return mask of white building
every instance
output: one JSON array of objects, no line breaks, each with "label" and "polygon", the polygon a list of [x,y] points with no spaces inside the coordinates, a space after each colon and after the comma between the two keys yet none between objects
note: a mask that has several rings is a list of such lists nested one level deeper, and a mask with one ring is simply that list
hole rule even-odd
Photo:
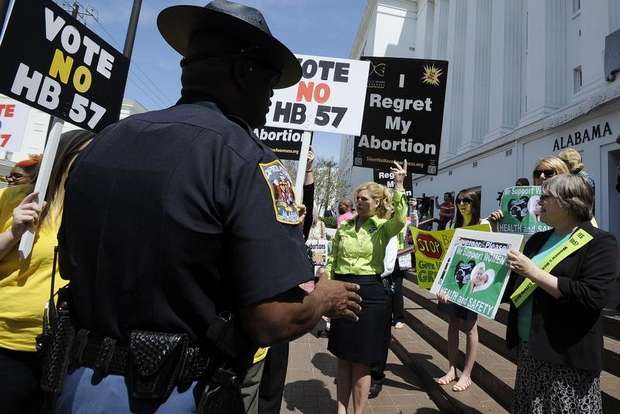
[{"label": "white building", "polygon": [[[620,161],[620,81],[606,78],[605,68],[606,56],[616,55],[616,63],[611,67],[619,67],[620,42],[613,43],[611,34],[620,29],[620,0],[369,0],[353,47],[352,58],[363,56],[415,57],[449,60],[448,81],[438,176],[414,176],[413,194],[431,196],[478,186],[482,195],[482,215],[497,208],[497,192],[513,184],[517,177],[531,178],[536,160],[570,146],[581,152],[585,163],[596,184],[596,217],[601,227],[610,230],[620,238],[620,196],[615,189],[616,166]],[[344,137],[340,163],[345,181],[353,188],[360,182],[372,179],[372,169],[352,167],[353,137]]]},{"label": "white building", "polygon": [[[4,95],[0,95],[0,109],[9,104],[16,107],[14,111],[24,121],[19,123],[10,131],[13,136],[10,140],[16,140],[18,144],[15,151],[4,151],[0,148],[0,159],[4,160],[3,165],[7,165],[9,170],[13,163],[27,158],[29,154],[42,154],[44,149],[51,116],[37,109],[21,104],[13,99]],[[146,111],[145,107],[135,100],[129,99],[124,99],[122,104],[120,118],[122,119],[134,114],[141,113]],[[63,132],[79,128],[72,124],[65,122],[63,128]],[[2,129],[3,113],[0,111],[0,130]]]}]

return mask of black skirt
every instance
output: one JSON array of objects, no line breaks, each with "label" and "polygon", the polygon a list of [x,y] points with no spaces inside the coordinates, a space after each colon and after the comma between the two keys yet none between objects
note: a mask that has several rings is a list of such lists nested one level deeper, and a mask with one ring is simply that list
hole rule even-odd
[{"label": "black skirt", "polygon": [[466,321],[477,320],[478,314],[470,310],[452,302],[445,304],[440,303],[438,306],[439,311],[450,318],[454,318],[464,320]]},{"label": "black skirt", "polygon": [[332,321],[329,336],[328,349],[338,358],[346,361],[371,365],[380,361],[385,357],[385,332],[390,329],[391,312],[388,307],[389,301],[388,291],[384,287],[378,275],[366,276],[336,274],[335,279],[340,281],[354,283],[360,285],[359,295],[362,297],[361,310],[358,316],[360,320],[356,322],[346,319],[337,319]]}]

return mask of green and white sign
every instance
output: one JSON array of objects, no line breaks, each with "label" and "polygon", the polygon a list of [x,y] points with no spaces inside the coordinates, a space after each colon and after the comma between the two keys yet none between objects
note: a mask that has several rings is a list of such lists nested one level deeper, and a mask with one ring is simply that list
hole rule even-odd
[{"label": "green and white sign", "polygon": [[502,195],[501,202],[501,210],[503,214],[503,218],[498,224],[497,231],[504,233],[531,234],[547,230],[551,228],[541,221],[539,217],[540,213],[540,208],[539,203],[541,192],[541,186],[517,186],[505,189]]},{"label": "green and white sign", "polygon": [[431,289],[431,293],[442,293],[447,295],[449,301],[475,312],[490,319],[495,317],[510,275],[510,271],[506,263],[506,258],[509,249],[520,249],[523,238],[520,234],[503,234],[457,229],[440,269]]}]

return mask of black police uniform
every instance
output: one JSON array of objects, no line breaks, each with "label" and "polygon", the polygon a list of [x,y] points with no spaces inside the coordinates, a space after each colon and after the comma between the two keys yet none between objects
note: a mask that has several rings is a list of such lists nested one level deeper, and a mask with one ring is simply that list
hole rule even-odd
[{"label": "black police uniform", "polygon": [[69,179],[59,240],[61,274],[70,280],[70,293],[76,325],[101,337],[111,337],[125,344],[133,330],[180,333],[187,333],[194,342],[202,345],[214,313],[233,310],[269,299],[313,278],[312,268],[306,253],[300,226],[280,223],[272,188],[260,165],[277,161],[274,154],[255,137],[244,123],[225,116],[213,102],[200,102],[132,116],[105,129],[84,152],[74,166]]}]

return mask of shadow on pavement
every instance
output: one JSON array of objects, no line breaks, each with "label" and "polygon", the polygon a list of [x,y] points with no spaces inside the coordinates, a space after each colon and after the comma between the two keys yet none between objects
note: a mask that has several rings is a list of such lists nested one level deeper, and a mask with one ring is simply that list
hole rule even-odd
[{"label": "shadow on pavement", "polygon": [[309,380],[301,380],[286,384],[283,395],[286,408],[290,411],[298,410],[303,413],[310,414],[315,414],[321,412],[329,413],[330,412],[336,412],[336,401],[332,399],[329,391],[321,380],[314,379]]}]

